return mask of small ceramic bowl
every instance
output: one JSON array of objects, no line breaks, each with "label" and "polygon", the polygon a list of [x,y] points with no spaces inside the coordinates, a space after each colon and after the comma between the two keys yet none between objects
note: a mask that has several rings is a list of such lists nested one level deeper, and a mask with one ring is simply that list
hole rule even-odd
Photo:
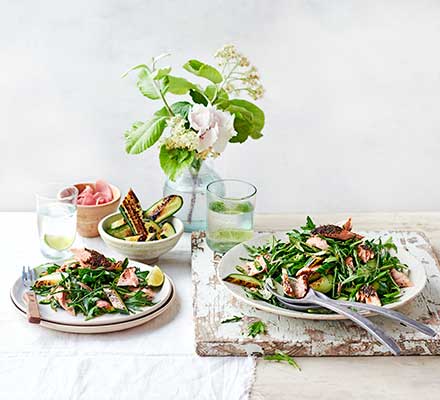
[{"label": "small ceramic bowl", "polygon": [[175,247],[182,235],[184,230],[184,226],[181,220],[175,217],[171,217],[167,220],[174,226],[176,233],[168,238],[159,240],[140,242],[133,242],[113,237],[106,232],[112,222],[122,218],[121,214],[117,212],[106,217],[101,220],[98,226],[99,233],[106,245],[123,255],[131,259],[145,262],[149,264],[154,264],[160,256],[168,252]]},{"label": "small ceramic bowl", "polygon": [[[121,195],[120,189],[112,185],[108,185],[111,187],[113,194],[113,200],[107,203],[98,205],[77,205],[77,231],[81,236],[90,238],[99,236],[98,225],[102,218],[116,211],[118,207]],[[85,189],[86,185],[95,185],[92,183],[80,183],[74,185],[80,192]]]}]

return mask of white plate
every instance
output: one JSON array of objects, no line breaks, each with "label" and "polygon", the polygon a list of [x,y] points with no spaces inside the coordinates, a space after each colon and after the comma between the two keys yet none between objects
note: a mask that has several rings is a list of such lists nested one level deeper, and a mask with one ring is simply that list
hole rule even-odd
[{"label": "white plate", "polygon": [[[42,320],[39,325],[45,328],[58,331],[70,333],[91,334],[116,332],[132,328],[143,324],[157,317],[167,310],[174,301],[175,299],[175,289],[173,284],[171,282],[172,288],[171,295],[167,301],[162,306],[162,307],[147,315],[124,322],[110,324],[100,325],[81,326],[77,325],[69,325],[54,323]],[[26,318],[26,313],[19,308],[13,301],[11,298],[16,310],[22,317]]]},{"label": "white plate", "polygon": [[[123,315],[125,314],[105,314],[87,321],[84,320],[84,316],[80,314],[74,317],[63,309],[59,309],[55,312],[49,305],[39,305],[41,317],[45,321],[59,324],[85,326],[93,326],[119,323],[129,321],[152,313],[161,308],[171,295],[172,291],[172,286],[170,278],[165,273],[165,278],[164,283],[153,299],[155,303],[153,306],[142,309],[133,314]],[[26,312],[26,304],[23,298],[23,294],[27,290],[23,285],[20,277],[15,282],[11,290],[10,295],[14,303],[24,312]],[[141,271],[150,270],[154,267],[129,260],[129,265],[139,267]]]},{"label": "white plate", "polygon": [[[262,310],[276,314],[294,318],[318,320],[341,320],[347,318],[338,314],[319,314],[290,310],[276,306],[260,300],[248,298],[242,287],[222,280],[231,273],[237,273],[236,266],[244,264],[240,257],[249,257],[248,252],[243,245],[253,246],[265,244],[272,235],[261,235],[236,246],[224,255],[218,267],[218,277],[227,290],[236,298],[250,305]],[[404,248],[398,246],[397,256],[401,262],[409,266],[409,276],[414,286],[409,288],[402,289],[402,295],[398,301],[384,306],[385,308],[396,309],[402,306],[414,298],[422,291],[426,283],[426,274],[423,265]],[[287,241],[286,232],[278,232],[273,235],[278,239]],[[362,315],[374,315],[374,313],[367,312]]]}]

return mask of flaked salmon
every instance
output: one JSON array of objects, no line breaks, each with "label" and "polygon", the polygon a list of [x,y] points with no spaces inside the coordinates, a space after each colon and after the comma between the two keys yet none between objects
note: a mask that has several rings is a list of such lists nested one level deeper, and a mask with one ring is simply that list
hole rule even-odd
[{"label": "flaked salmon", "polygon": [[80,265],[81,267],[86,268],[94,269],[100,267],[104,267],[105,269],[112,270],[118,268],[118,263],[114,263],[108,259],[102,254],[94,250],[89,249],[85,248],[83,249],[71,249],[72,254],[73,253],[76,260]]},{"label": "flaked salmon", "polygon": [[319,235],[325,237],[344,241],[352,239],[361,239],[364,237],[360,235],[338,226],[329,224],[330,225],[323,225],[316,228],[310,232],[314,235]]},{"label": "flaked salmon", "polygon": [[103,308],[107,310],[109,310],[113,309],[113,307],[108,301],[104,300],[99,300],[96,302],[96,306],[99,308]]},{"label": "flaked salmon", "polygon": [[406,274],[393,268],[390,272],[392,278],[397,285],[401,288],[411,287],[414,286],[410,279],[409,278]]},{"label": "flaked salmon", "polygon": [[318,236],[311,236],[311,237],[307,239],[306,244],[309,246],[317,248],[322,250],[326,250],[330,247],[329,246],[326,240]]},{"label": "flaked salmon", "polygon": [[375,257],[375,253],[374,252],[371,248],[364,244],[361,244],[357,246],[357,254],[360,259],[365,263],[367,263],[367,262]]},{"label": "flaked salmon", "polygon": [[52,297],[56,299],[60,306],[70,314],[74,316],[75,316],[75,311],[73,307],[72,306],[68,306],[68,298],[64,288],[61,286],[57,286],[59,287],[56,287],[53,294],[52,293]]},{"label": "flaked salmon", "polygon": [[134,267],[127,267],[120,276],[118,282],[117,281],[117,286],[132,286],[137,287],[139,284],[139,280],[135,272],[136,272],[136,268]]},{"label": "flaked salmon", "polygon": [[305,297],[308,291],[308,275],[302,275],[295,279],[290,279],[288,275],[287,270],[283,270],[282,275],[282,282],[283,290],[286,295],[290,297],[297,298],[299,299]]},{"label": "flaked salmon", "polygon": [[375,289],[370,285],[369,286],[365,286],[360,289],[356,294],[356,300],[364,303],[379,306],[381,306],[381,302],[379,297]]},{"label": "flaked salmon", "polygon": [[243,268],[248,276],[254,276],[266,271],[267,271],[267,266],[265,258],[261,255],[257,255],[259,256],[256,256],[254,261],[247,262],[243,267]]}]

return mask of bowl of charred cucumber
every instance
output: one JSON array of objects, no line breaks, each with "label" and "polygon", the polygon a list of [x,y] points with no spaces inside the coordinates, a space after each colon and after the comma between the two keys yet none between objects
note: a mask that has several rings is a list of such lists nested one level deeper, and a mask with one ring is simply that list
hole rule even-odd
[{"label": "bowl of charred cucumber", "polygon": [[182,221],[173,216],[183,205],[183,197],[176,195],[169,195],[157,201],[147,209],[143,209],[135,193],[131,188],[119,206],[119,212],[114,213],[102,219],[98,226],[99,234],[108,247],[131,259],[155,264],[159,257],[174,248],[183,234],[184,228]]}]

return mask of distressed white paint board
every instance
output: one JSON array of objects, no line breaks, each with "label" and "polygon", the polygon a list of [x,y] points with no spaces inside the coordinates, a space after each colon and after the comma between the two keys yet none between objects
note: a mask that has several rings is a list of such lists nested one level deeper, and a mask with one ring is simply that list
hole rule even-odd
[{"label": "distressed white paint board", "polygon": [[[363,330],[350,321],[323,321],[303,320],[279,316],[261,311],[238,300],[228,293],[218,280],[216,270],[220,256],[213,253],[206,244],[205,235],[201,233],[193,233],[192,248],[193,309],[194,313],[196,350],[200,356],[225,356],[229,355],[242,356],[250,354],[270,354],[277,350],[281,350],[291,355],[304,356],[358,356],[389,355],[388,351]],[[429,243],[424,235],[418,232],[385,232],[373,232],[382,236],[392,235],[395,241],[406,247],[425,267],[428,280],[427,285],[421,294],[412,302],[402,307],[400,311],[440,332],[440,274],[436,258]],[[416,331],[381,317],[371,318],[397,341],[405,355],[440,355],[440,339],[428,337]],[[268,329],[267,334],[251,338],[246,335],[247,321],[235,323],[221,324],[221,321],[235,315],[242,315],[259,318],[267,323]]]}]

